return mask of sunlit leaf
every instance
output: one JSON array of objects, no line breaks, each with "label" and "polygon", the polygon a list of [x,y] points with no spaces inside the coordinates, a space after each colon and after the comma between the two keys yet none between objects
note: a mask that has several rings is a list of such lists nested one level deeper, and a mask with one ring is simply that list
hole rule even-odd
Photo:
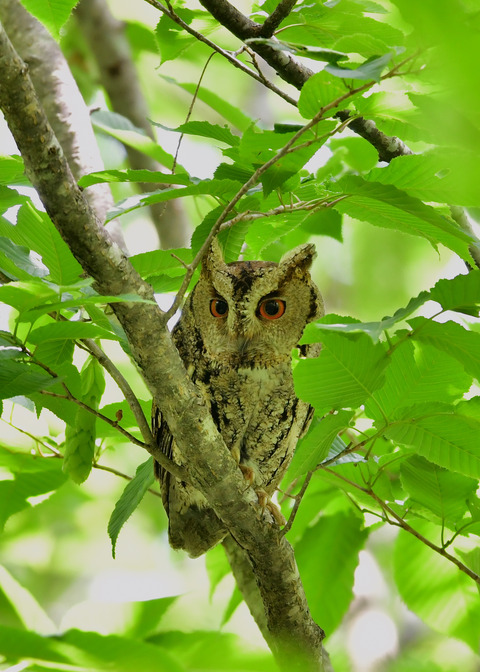
[{"label": "sunlit leaf", "polygon": [[365,542],[368,533],[362,527],[361,519],[354,514],[341,513],[331,516],[322,516],[316,524],[306,530],[302,538],[295,546],[296,557],[313,617],[331,635],[339,624],[353,597],[354,572],[358,562],[358,554]]},{"label": "sunlit leaf", "polygon": [[431,512],[442,521],[455,524],[459,523],[468,509],[467,504],[469,498],[477,491],[478,481],[444,469],[418,456],[412,456],[402,462],[401,467],[402,482],[410,497],[410,501],[414,507],[418,505],[424,510]]},{"label": "sunlit leaf", "polygon": [[349,335],[325,332],[322,338],[322,351],[317,359],[306,359],[299,362],[294,371],[295,387],[299,397],[308,401],[319,411],[331,409],[354,408],[365,402],[382,383],[384,370],[388,362],[385,349],[381,344],[374,344],[368,336],[362,333]]},{"label": "sunlit leaf", "polygon": [[112,545],[112,556],[115,558],[116,545],[119,533],[122,527],[138,506],[146,492],[150,488],[154,481],[153,458],[151,457],[137,467],[135,476],[126,486],[111,515],[108,525],[108,532]]},{"label": "sunlit leaf", "polygon": [[[480,636],[480,605],[477,586],[471,579],[452,564],[407,532],[401,531],[395,544],[394,561],[395,579],[401,596],[408,608],[418,615],[433,629],[466,642],[476,653]],[[414,527],[423,535],[439,544],[439,527],[417,521]]]}]

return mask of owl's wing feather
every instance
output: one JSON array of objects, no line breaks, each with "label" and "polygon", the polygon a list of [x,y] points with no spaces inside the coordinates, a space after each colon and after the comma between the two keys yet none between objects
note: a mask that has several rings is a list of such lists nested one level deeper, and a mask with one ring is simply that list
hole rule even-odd
[{"label": "owl's wing feather", "polygon": [[[173,438],[168,426],[164,419],[160,410],[154,402],[152,409],[152,430],[155,441],[161,452],[171,459],[173,458],[173,452],[172,448]],[[154,461],[154,471],[156,478],[160,481],[161,489],[162,499],[165,510],[168,516],[169,508],[170,474],[156,461]]]}]

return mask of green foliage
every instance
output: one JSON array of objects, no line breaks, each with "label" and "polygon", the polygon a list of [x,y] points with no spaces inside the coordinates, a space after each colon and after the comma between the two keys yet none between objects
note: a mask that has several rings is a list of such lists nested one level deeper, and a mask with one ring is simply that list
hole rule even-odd
[{"label": "green foliage", "polygon": [[[478,666],[479,614],[480,458],[480,269],[473,270],[473,247],[479,243],[450,206],[467,207],[475,219],[480,211],[478,45],[478,11],[474,2],[423,0],[298,2],[272,38],[249,40],[250,49],[260,44],[323,68],[305,80],[294,108],[270,92],[254,107],[258,89],[248,89],[248,78],[217,55],[199,78],[211,50],[167,16],[125,18],[131,46],[149,97],[159,143],[114,110],[94,111],[92,119],[109,168],[80,178],[82,189],[101,183],[111,186],[116,204],[106,218],[140,230],[148,206],[159,203],[183,207],[194,229],[189,243],[170,251],[141,247],[129,258],[134,268],[159,294],[176,292],[213,226],[223,217],[219,237],[227,261],[258,259],[278,261],[288,249],[313,239],[319,259],[312,272],[331,313],[305,329],[301,344],[321,343],[319,357],[295,359],[294,379],[298,396],[316,407],[312,425],[299,444],[280,494],[282,511],[288,518],[303,484],[308,480],[289,532],[312,613],[329,635],[338,630],[343,653],[332,651],[336,670],[348,670],[345,649],[357,611],[344,618],[355,596],[354,583],[361,550],[374,561],[395,594],[432,630],[404,640],[397,659],[381,668],[389,672],[475,670]],[[3,432],[0,448],[0,520],[9,571],[0,567],[0,664],[34,670],[274,670],[273,658],[225,630],[238,628],[240,593],[228,583],[229,567],[220,546],[210,551],[205,562],[211,589],[188,603],[188,588],[199,583],[199,569],[162,551],[162,585],[125,607],[125,622],[95,633],[93,605],[86,621],[73,609],[59,630],[52,620],[97,568],[108,531],[117,563],[136,564],[167,544],[159,499],[147,493],[153,482],[151,458],[144,462],[125,443],[142,440],[133,412],[95,358],[85,358],[86,339],[95,339],[112,357],[141,401],[149,395],[130,359],[127,339],[108,304],[145,299],[124,295],[99,296],[31,190],[21,156],[0,156],[0,309],[0,394]],[[202,9],[190,9],[180,0],[170,3],[183,21],[253,68],[250,56]],[[24,2],[25,7],[68,47],[79,27],[66,21],[75,2]],[[402,139],[413,151],[382,163],[369,139],[350,132],[359,116],[377,124],[379,132]],[[120,142],[159,162],[163,170],[133,170],[124,165]],[[104,98],[95,72],[82,62],[84,85],[96,103]],[[51,537],[42,569],[30,555],[38,534]],[[465,643],[461,662],[443,655],[444,637]],[[279,4],[268,0],[252,7],[251,19],[259,22]],[[99,482],[101,469],[131,478],[122,493],[117,478]],[[154,184],[154,192],[136,192],[140,183]],[[401,617],[394,606],[390,614],[402,631]],[[340,109],[351,115],[345,124],[335,116]],[[99,525],[101,541],[88,542]],[[191,579],[179,585],[179,568]],[[140,401],[147,418],[151,402]],[[387,532],[400,527],[394,541]]]}]

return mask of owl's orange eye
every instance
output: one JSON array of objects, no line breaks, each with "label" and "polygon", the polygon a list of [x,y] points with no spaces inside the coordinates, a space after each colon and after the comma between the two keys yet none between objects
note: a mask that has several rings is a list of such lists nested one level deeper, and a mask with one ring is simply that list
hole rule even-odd
[{"label": "owl's orange eye", "polygon": [[266,319],[270,320],[274,320],[280,318],[284,314],[286,307],[286,302],[280,299],[265,299],[260,303],[259,308],[259,312],[260,316]]},{"label": "owl's orange eye", "polygon": [[210,310],[212,315],[217,318],[225,317],[228,313],[228,305],[226,301],[222,299],[216,298],[211,300],[210,305]]}]

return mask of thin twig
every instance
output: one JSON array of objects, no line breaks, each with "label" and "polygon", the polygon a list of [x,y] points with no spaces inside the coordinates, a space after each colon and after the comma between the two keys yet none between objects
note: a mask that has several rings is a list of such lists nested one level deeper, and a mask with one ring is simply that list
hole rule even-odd
[{"label": "thin twig", "polygon": [[81,341],[86,347],[92,356],[94,356],[101,365],[110,375],[117,384],[124,396],[129,406],[133,413],[140,431],[146,444],[154,444],[154,439],[149,424],[146,419],[141,406],[134,392],[125,378],[101,348],[91,339],[82,339]]},{"label": "thin twig", "polygon": [[287,522],[283,528],[281,532],[285,535],[288,533],[292,526],[298,511],[300,504],[307,489],[314,472],[309,470],[299,492],[294,498],[295,502]]},{"label": "thin twig", "polygon": [[144,0],[148,3],[167,16],[198,40],[202,42],[221,55],[236,67],[271,90],[293,106],[297,106],[297,101],[272,83],[273,82],[265,81],[256,72],[237,59],[231,52],[223,49],[187,24],[170,8],[164,6],[157,0]]},{"label": "thin twig", "polygon": [[282,0],[276,8],[264,21],[260,33],[261,37],[268,38],[272,36],[275,31],[282,22],[291,12],[298,0]]},{"label": "thin twig", "polygon": [[[203,68],[195,89],[191,103],[184,123],[188,123],[192,113],[204,75],[211,60],[216,52],[212,52],[208,58]],[[178,141],[171,172],[175,174],[178,156],[183,138],[185,134],[182,132]]]},{"label": "thin twig", "polygon": [[448,552],[442,547],[435,544],[425,537],[411,526],[392,509],[370,488],[365,488],[347,478],[331,469],[325,468],[328,473],[331,474],[347,483],[352,487],[371,497],[380,506],[384,513],[384,520],[391,525],[398,527],[411,534],[434,551],[455,565],[460,570],[480,585],[480,576],[464,564],[457,558]]}]

